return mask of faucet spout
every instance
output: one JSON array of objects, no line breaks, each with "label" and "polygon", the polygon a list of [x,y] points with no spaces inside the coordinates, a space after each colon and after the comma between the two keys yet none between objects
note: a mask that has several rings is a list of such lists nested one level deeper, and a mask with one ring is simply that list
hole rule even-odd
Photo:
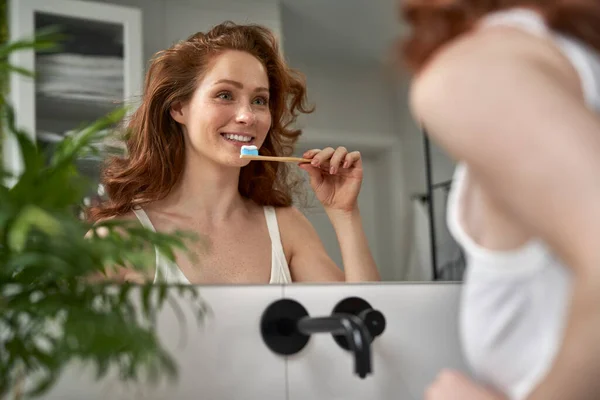
[{"label": "faucet spout", "polygon": [[360,378],[364,378],[372,372],[372,365],[370,344],[372,340],[371,334],[362,319],[354,315],[340,313],[329,316],[312,318],[307,316],[298,320],[297,325],[297,330],[304,335],[310,335],[314,333],[330,333],[334,335],[344,335],[347,341],[350,350],[354,356],[354,368],[355,372]]}]

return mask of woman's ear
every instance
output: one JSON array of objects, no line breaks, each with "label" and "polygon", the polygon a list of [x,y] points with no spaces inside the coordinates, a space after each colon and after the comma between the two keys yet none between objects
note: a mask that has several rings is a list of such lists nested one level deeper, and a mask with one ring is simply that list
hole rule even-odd
[{"label": "woman's ear", "polygon": [[180,101],[174,103],[173,104],[170,109],[170,114],[175,121],[183,125],[186,125],[186,118],[187,110]]}]

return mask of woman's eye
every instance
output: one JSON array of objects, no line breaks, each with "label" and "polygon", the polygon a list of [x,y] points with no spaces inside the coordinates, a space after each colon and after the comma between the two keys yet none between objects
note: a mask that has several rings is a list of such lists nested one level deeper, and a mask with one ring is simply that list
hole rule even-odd
[{"label": "woman's eye", "polygon": [[255,104],[261,105],[262,106],[266,106],[268,104],[268,100],[267,99],[263,97],[259,97],[254,100]]},{"label": "woman's eye", "polygon": [[221,92],[216,96],[220,99],[225,100],[231,100],[232,98],[232,94],[229,92]]}]

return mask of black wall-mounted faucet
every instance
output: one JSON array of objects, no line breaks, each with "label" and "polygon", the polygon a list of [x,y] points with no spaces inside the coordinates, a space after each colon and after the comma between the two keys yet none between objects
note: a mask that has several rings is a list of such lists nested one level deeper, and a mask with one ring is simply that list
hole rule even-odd
[{"label": "black wall-mounted faucet", "polygon": [[354,356],[354,371],[360,378],[364,378],[372,372],[370,343],[372,342],[372,337],[363,321],[359,318],[350,314],[337,314],[327,317],[304,317],[297,321],[297,327],[298,331],[306,335],[310,335],[316,333],[329,333],[333,335],[343,335],[350,350]]},{"label": "black wall-mounted faucet", "polygon": [[286,355],[294,354],[302,350],[308,342],[312,334],[321,333],[327,333],[331,334],[339,346],[353,353],[354,357],[354,371],[361,379],[372,373],[372,358],[370,346],[375,337],[381,334],[385,327],[385,319],[379,311],[373,310],[367,302],[359,298],[348,298],[337,304],[331,316],[321,317],[310,317],[305,308],[299,303],[290,299],[282,299],[271,304],[264,312],[261,321],[261,333],[264,341],[269,348],[277,354]]},{"label": "black wall-mounted faucet", "polygon": [[[356,316],[362,320],[369,331],[373,341],[378,336],[382,334],[386,326],[386,321],[384,315],[380,311],[373,309],[369,303],[360,297],[348,297],[339,302],[332,311],[332,315],[343,314],[350,314]],[[349,345],[344,336],[337,335],[333,337],[339,346],[349,351]]]}]

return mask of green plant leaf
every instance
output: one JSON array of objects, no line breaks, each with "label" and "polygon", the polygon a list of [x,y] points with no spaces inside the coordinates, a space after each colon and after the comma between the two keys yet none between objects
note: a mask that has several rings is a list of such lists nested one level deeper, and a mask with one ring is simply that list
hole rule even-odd
[{"label": "green plant leaf", "polygon": [[45,51],[60,50],[60,42],[67,37],[65,34],[61,33],[61,28],[56,26],[50,26],[38,30],[33,39],[24,39],[2,43],[0,45],[0,59],[6,60],[9,55],[18,51],[28,50]]},{"label": "green plant leaf", "polygon": [[35,384],[33,388],[28,391],[25,395],[28,397],[37,397],[41,396],[45,394],[52,388],[56,381],[58,377],[60,371],[51,369],[53,370],[48,370],[46,375],[43,379],[39,379]]},{"label": "green plant leaf", "polygon": [[85,155],[92,151],[94,141],[102,141],[109,135],[109,131],[125,117],[127,110],[125,107],[116,109],[106,116],[96,121],[90,125],[68,136],[59,143],[53,155],[50,163],[53,168],[58,168],[65,163],[73,163],[77,158]]},{"label": "green plant leaf", "polygon": [[13,72],[28,77],[34,77],[35,73],[24,68],[16,66],[9,64],[4,64],[0,65],[0,73]]},{"label": "green plant leaf", "polygon": [[[98,120],[74,130],[58,142],[49,158],[38,146],[31,132],[26,132],[16,126],[14,109],[6,101],[3,90],[0,105],[3,135],[14,135],[23,161],[23,171],[15,177],[0,163],[0,176],[17,180],[13,186],[0,185],[0,331],[11,333],[1,344],[0,359],[0,398],[14,388],[22,373],[37,380],[29,395],[41,396],[53,387],[66,365],[75,361],[95,366],[99,380],[115,367],[123,380],[137,381],[145,377],[152,377],[150,384],[158,382],[160,377],[171,379],[177,376],[177,366],[157,337],[154,323],[159,311],[166,305],[172,308],[182,324],[186,322],[178,303],[178,290],[194,299],[198,297],[195,287],[180,288],[163,285],[116,285],[89,279],[123,267],[143,271],[154,265],[155,247],[170,258],[174,258],[176,249],[186,251],[186,241],[194,237],[181,232],[170,234],[153,232],[132,221],[104,221],[92,226],[78,217],[83,198],[90,184],[78,167],[83,159],[102,158],[108,150],[106,142],[121,135],[118,128],[127,110],[120,108]],[[38,31],[34,38],[0,44],[0,73],[5,83],[7,74],[12,73],[33,77],[34,73],[8,63],[9,56],[16,51],[56,51],[63,37],[55,27]],[[198,316],[205,311],[204,305],[198,305]],[[97,233],[102,227],[106,234]]]},{"label": "green plant leaf", "polygon": [[15,123],[15,118],[14,109],[8,104],[4,104],[4,108],[3,112],[7,127],[11,134],[15,136],[18,142],[22,158],[24,162],[25,173],[30,173],[27,175],[32,175],[41,169],[44,165],[43,158],[37,150],[35,143],[27,133],[17,127]]},{"label": "green plant leaf", "polygon": [[29,233],[31,229],[37,229],[49,235],[57,235],[60,233],[61,229],[59,222],[49,214],[40,208],[31,205],[23,208],[15,220],[8,234],[8,244],[11,249],[18,252],[23,250]]}]

